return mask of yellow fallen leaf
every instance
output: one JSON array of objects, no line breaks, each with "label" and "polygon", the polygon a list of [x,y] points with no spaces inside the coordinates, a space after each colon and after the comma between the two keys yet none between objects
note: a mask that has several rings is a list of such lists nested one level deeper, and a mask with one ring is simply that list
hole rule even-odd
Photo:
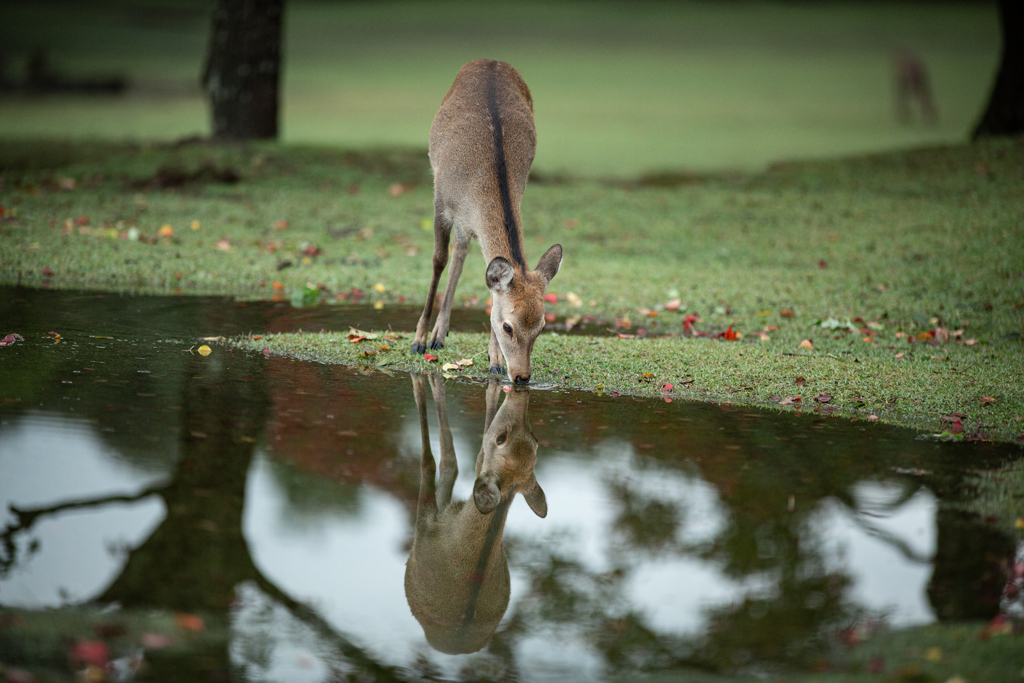
[{"label": "yellow fallen leaf", "polygon": [[384,305],[384,301],[375,301],[373,305],[374,310],[379,310],[383,309]]},{"label": "yellow fallen leaf", "polygon": [[469,358],[465,358],[457,361],[457,364],[464,367],[467,366],[472,366],[473,364],[473,360]]},{"label": "yellow fallen leaf", "polygon": [[430,218],[426,218],[421,221],[420,225],[421,229],[425,230],[429,230],[433,227],[434,221]]},{"label": "yellow fallen leaf", "polygon": [[805,339],[799,344],[799,348],[807,350],[813,350],[813,345],[810,339]]},{"label": "yellow fallen leaf", "polygon": [[568,302],[571,306],[576,307],[582,307],[583,303],[582,299],[577,294],[573,292],[569,292],[566,296]]},{"label": "yellow fallen leaf", "polygon": [[931,647],[926,651],[925,655],[925,659],[929,661],[936,662],[941,661],[942,657],[942,653],[941,648],[937,647]]},{"label": "yellow fallen leaf", "polygon": [[456,371],[461,369],[461,366],[454,363],[447,363],[442,366],[442,370],[449,371]]},{"label": "yellow fallen leaf", "polygon": [[1024,518],[1018,518],[1015,522],[1015,528],[1018,529],[1024,529]]},{"label": "yellow fallen leaf", "polygon": [[172,226],[168,224],[164,224],[164,225],[160,227],[158,231],[158,235],[162,237],[170,237],[174,235],[174,231]]},{"label": "yellow fallen leaf", "polygon": [[192,220],[194,221],[191,221],[190,226],[191,230],[195,231],[199,230],[201,226],[200,221],[196,220]]},{"label": "yellow fallen leaf", "polygon": [[374,285],[373,289],[379,293],[384,293],[386,292],[386,288],[384,284],[382,283],[378,283]]},{"label": "yellow fallen leaf", "polygon": [[304,265],[309,265],[312,263],[312,259],[310,257],[306,256],[301,259],[301,263]]},{"label": "yellow fallen leaf", "polygon": [[197,349],[197,352],[204,357],[210,355],[212,352],[212,348],[204,344]]}]

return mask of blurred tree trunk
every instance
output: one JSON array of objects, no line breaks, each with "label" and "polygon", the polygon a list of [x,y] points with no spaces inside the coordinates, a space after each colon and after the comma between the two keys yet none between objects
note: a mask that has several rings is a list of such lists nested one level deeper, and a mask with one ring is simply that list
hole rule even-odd
[{"label": "blurred tree trunk", "polygon": [[202,82],[212,105],[213,137],[217,139],[255,139],[276,138],[278,133],[278,95],[280,68],[283,0],[216,0],[210,47]]},{"label": "blurred tree trunk", "polygon": [[999,0],[1003,47],[1000,65],[987,108],[973,134],[973,139],[992,136],[1013,135],[1024,131],[1024,3],[1019,0]]}]

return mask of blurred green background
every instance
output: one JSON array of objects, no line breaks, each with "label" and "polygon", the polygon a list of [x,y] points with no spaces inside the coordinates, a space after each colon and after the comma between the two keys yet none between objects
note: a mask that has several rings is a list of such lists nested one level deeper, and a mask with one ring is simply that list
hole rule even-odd
[{"label": "blurred green background", "polygon": [[[480,56],[508,61],[519,68],[533,93],[539,140],[535,170],[579,176],[626,177],[657,170],[756,171],[773,162],[965,141],[985,105],[998,62],[999,26],[995,5],[981,3],[557,2],[341,2],[290,0],[286,1],[282,114],[282,142],[361,148],[391,145],[425,147],[431,119],[461,64]],[[192,0],[83,2],[40,1],[0,4],[0,42],[8,78],[20,77],[33,50],[44,48],[55,71],[71,76],[122,74],[132,82],[129,90],[120,96],[0,95],[0,137],[166,140],[209,133],[208,107],[198,84],[209,37],[211,3]],[[897,123],[893,100],[893,54],[898,47],[914,51],[928,67],[939,116],[937,125]]]}]

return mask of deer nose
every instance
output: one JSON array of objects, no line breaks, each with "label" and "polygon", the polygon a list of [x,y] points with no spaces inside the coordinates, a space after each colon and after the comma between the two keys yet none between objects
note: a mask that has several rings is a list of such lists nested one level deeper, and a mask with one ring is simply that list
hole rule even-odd
[{"label": "deer nose", "polygon": [[528,384],[530,380],[530,376],[528,375],[524,377],[520,375],[516,375],[515,380],[514,378],[514,383],[518,385],[524,385]]}]

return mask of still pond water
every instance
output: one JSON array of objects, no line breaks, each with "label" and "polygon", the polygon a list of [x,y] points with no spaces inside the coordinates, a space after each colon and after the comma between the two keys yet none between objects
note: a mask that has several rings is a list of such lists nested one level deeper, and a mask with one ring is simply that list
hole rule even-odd
[{"label": "still pond water", "polygon": [[[1017,451],[990,444],[941,444],[918,440],[911,431],[818,416],[779,415],[736,407],[607,397],[558,390],[506,391],[499,384],[365,371],[237,352],[216,345],[208,358],[189,351],[200,336],[349,326],[411,328],[416,315],[333,307],[310,310],[213,298],[161,298],[0,288],[0,335],[18,332],[25,340],[0,350],[0,659],[9,665],[62,667],[71,639],[96,638],[96,618],[118,621],[117,632],[103,634],[127,680],[144,647],[149,669],[244,680],[322,681],[362,672],[371,678],[599,679],[643,667],[765,673],[804,668],[821,657],[832,633],[861,623],[908,627],[944,620],[988,619],[997,612],[1004,579],[997,567],[1021,554],[1011,538],[950,508],[960,499],[967,470],[998,464]],[[453,325],[476,330],[483,315],[465,312]],[[479,453],[482,480],[501,487],[473,492]]]}]

